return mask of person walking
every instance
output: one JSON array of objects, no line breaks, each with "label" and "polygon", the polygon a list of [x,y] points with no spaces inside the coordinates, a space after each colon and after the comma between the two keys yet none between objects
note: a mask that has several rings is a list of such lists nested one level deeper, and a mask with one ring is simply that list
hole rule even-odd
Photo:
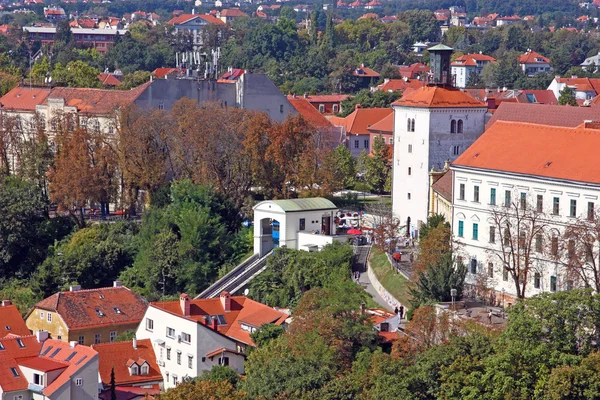
[{"label": "person walking", "polygon": [[488,314],[488,319],[490,326],[492,323],[492,318],[493,314],[491,310],[490,310]]},{"label": "person walking", "polygon": [[401,304],[398,310],[398,314],[401,320],[402,318],[403,320],[404,310],[404,306],[402,305]]}]

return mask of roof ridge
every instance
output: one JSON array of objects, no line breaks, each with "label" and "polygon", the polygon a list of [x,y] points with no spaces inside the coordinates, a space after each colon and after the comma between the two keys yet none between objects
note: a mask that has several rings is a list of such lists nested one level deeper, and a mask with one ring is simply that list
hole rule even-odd
[{"label": "roof ridge", "polygon": [[119,289],[123,288],[131,291],[132,290],[122,284],[121,286],[111,286],[98,288],[80,289],[72,291],[65,291],[57,292],[60,294],[76,293],[87,292],[91,292],[103,290],[114,289]]}]

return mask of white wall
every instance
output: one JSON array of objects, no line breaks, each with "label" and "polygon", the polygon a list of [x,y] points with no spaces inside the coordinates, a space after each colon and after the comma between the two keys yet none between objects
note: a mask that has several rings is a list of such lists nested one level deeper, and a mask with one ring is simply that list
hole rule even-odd
[{"label": "white wall", "polygon": [[[455,238],[464,244],[463,250],[465,263],[469,263],[471,259],[477,259],[477,270],[487,272],[489,262],[493,263],[493,286],[499,293],[503,288],[508,295],[517,296],[514,281],[509,277],[507,281],[503,280],[502,267],[499,256],[495,255],[494,249],[499,249],[502,234],[496,231],[496,244],[489,243],[489,227],[494,224],[490,221],[493,207],[489,205],[491,188],[496,188],[496,204],[500,206],[504,203],[505,190],[511,191],[512,201],[518,203],[520,194],[526,192],[529,206],[536,207],[537,195],[543,195],[545,220],[548,225],[547,230],[554,229],[562,233],[566,225],[575,219],[568,216],[570,212],[570,200],[577,200],[577,217],[587,216],[588,201],[600,206],[600,188],[564,182],[553,182],[549,180],[531,177],[512,176],[497,173],[476,171],[452,167],[455,171],[454,180],[453,218],[452,227]],[[534,265],[542,271],[540,289],[534,289],[533,274],[529,277],[526,294],[527,297],[550,290],[550,276],[557,276],[557,290],[563,290],[566,286],[562,269],[542,254],[535,252],[536,258]],[[551,215],[554,196],[560,198],[560,209],[558,217]],[[480,203],[473,202],[473,189],[474,185],[479,185]],[[478,241],[472,238],[472,223],[478,223]],[[460,183],[465,184],[465,200],[459,200]],[[459,238],[458,231],[459,221],[464,222],[464,238]],[[474,283],[475,276],[469,270],[466,283]]]},{"label": "white wall", "polygon": [[[358,158],[363,151],[369,154],[370,152],[370,134],[347,134],[347,146],[351,153],[353,157]],[[366,146],[364,145],[366,140]],[[358,147],[355,146],[358,144]]]}]

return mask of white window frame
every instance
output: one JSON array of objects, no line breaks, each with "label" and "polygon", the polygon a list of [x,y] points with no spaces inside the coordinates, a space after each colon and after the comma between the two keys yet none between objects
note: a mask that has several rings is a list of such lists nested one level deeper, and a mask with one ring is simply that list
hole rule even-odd
[{"label": "white window frame", "polygon": [[47,314],[47,322],[52,322],[52,314],[53,313],[49,312]]},{"label": "white window frame", "polygon": [[153,330],[153,319],[147,318],[146,319],[146,330],[152,332]]},{"label": "white window frame", "polygon": [[117,331],[112,331],[110,333],[109,332],[110,342],[114,342],[114,341],[117,336]]},{"label": "white window frame", "polygon": [[169,338],[175,338],[175,329],[167,326],[166,329],[166,336]]},{"label": "white window frame", "polygon": [[[187,333],[183,332],[181,334],[182,342],[187,343],[191,343],[191,335]],[[187,341],[186,339],[187,337]]]},{"label": "white window frame", "polygon": [[82,386],[83,384],[83,379],[79,377],[77,378],[75,378],[75,385],[78,386]]}]

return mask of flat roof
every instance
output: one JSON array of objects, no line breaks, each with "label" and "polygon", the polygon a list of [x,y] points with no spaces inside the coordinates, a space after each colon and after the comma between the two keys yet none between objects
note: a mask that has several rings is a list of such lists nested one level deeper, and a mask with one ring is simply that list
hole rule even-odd
[{"label": "flat roof", "polygon": [[281,208],[285,212],[309,211],[318,210],[337,210],[338,208],[330,200],[319,197],[314,198],[291,199],[277,200],[268,200],[261,202],[254,206],[254,210],[261,205],[267,203],[273,203]]}]

